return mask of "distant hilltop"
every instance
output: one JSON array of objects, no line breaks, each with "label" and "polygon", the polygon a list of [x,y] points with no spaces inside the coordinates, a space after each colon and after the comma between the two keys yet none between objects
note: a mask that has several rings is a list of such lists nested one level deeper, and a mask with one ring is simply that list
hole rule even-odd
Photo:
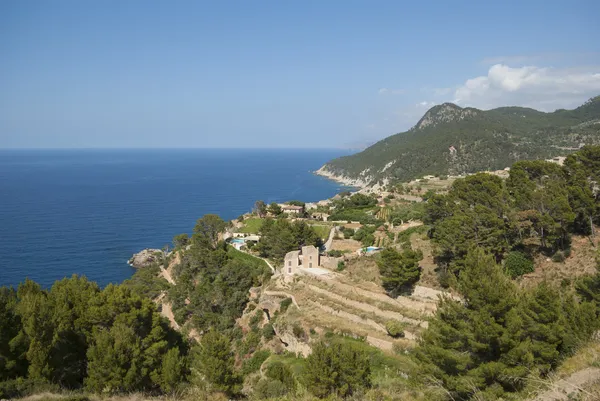
[{"label": "distant hilltop", "polygon": [[316,173],[345,183],[363,186],[371,185],[378,182],[407,181],[427,175],[458,175],[487,170],[500,170],[519,160],[530,159],[547,159],[570,153],[587,144],[600,144],[600,96],[596,96],[574,110],[559,110],[549,113],[521,107],[503,107],[485,111],[470,107],[464,108],[452,103],[437,105],[428,110],[412,129],[382,140],[356,154],[335,159],[322,166]]}]

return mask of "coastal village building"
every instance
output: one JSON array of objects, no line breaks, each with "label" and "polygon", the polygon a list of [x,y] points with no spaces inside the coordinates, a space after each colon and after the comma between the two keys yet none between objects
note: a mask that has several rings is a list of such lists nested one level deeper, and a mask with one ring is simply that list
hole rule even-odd
[{"label": "coastal village building", "polygon": [[323,221],[327,221],[329,217],[329,214],[324,213],[320,212],[315,212],[311,214],[311,217],[314,219]]},{"label": "coastal village building", "polygon": [[305,209],[301,206],[283,204],[285,205],[281,205],[281,208],[284,213],[295,214],[299,215],[303,213]]},{"label": "coastal village building", "polygon": [[298,269],[303,268],[312,268],[319,267],[320,263],[320,257],[318,249],[314,246],[303,246],[300,251],[292,251],[285,254],[283,271],[285,275],[293,275],[298,273]]}]

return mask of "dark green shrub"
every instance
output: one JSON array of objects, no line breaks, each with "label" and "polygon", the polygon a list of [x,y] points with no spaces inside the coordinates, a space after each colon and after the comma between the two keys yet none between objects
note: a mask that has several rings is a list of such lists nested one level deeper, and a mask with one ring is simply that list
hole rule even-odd
[{"label": "dark green shrub", "polygon": [[30,379],[17,378],[19,379],[9,380],[0,382],[0,399],[11,399],[24,397],[35,393],[46,392],[54,392],[59,391],[59,387],[57,385]]},{"label": "dark green shrub", "polygon": [[240,345],[238,349],[238,355],[243,356],[252,353],[257,349],[260,343],[261,339],[261,335],[253,331],[246,334],[244,341]]},{"label": "dark green shrub", "polygon": [[284,384],[277,380],[266,378],[262,378],[256,385],[253,392],[254,396],[258,399],[278,399],[287,395],[288,391]]},{"label": "dark green shrub", "polygon": [[405,325],[401,322],[394,320],[391,320],[387,321],[385,326],[388,333],[391,337],[396,338],[403,338],[405,335],[404,331]]},{"label": "dark green shrub", "polygon": [[512,251],[506,257],[504,266],[507,274],[512,278],[516,278],[528,273],[534,272],[534,265],[532,260],[527,257],[524,253],[517,251]]},{"label": "dark green shrub", "polygon": [[242,367],[242,373],[245,375],[258,371],[264,362],[264,361],[268,359],[271,354],[269,350],[257,350],[252,356],[252,357],[244,361]]},{"label": "dark green shrub", "polygon": [[267,323],[263,328],[262,331],[263,337],[268,341],[272,339],[275,335],[275,331],[271,323]]},{"label": "dark green shrub", "polygon": [[344,261],[338,261],[337,265],[337,269],[335,270],[339,271],[343,271],[346,267],[346,265]]},{"label": "dark green shrub", "polygon": [[280,302],[280,311],[281,313],[285,313],[290,305],[292,304],[292,299],[290,298],[286,298]]},{"label": "dark green shrub", "polygon": [[306,335],[306,334],[304,330],[300,325],[296,324],[294,324],[292,328],[292,331],[295,337],[299,339],[304,339]]},{"label": "dark green shrub", "polygon": [[343,227],[342,229],[342,233],[343,233],[345,238],[352,238],[355,233],[354,229],[348,228]]},{"label": "dark green shrub", "polygon": [[566,257],[564,252],[559,250],[552,256],[552,261],[557,263],[561,263],[565,261]]},{"label": "dark green shrub", "polygon": [[267,366],[265,373],[266,376],[271,379],[276,380],[284,384],[287,390],[293,390],[295,387],[295,380],[292,372],[288,366],[281,362],[276,362]]},{"label": "dark green shrub", "polygon": [[250,327],[254,330],[258,327],[258,324],[262,322],[264,313],[262,309],[258,309],[254,315],[250,318],[249,323]]}]

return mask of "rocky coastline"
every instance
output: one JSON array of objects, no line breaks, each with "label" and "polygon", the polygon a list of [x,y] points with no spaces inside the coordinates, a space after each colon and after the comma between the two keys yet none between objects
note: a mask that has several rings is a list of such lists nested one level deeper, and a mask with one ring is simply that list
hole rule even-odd
[{"label": "rocky coastline", "polygon": [[134,254],[128,261],[128,264],[133,267],[138,269],[147,267],[158,260],[158,256],[157,253],[162,254],[162,250],[158,249],[152,249],[148,248]]},{"label": "rocky coastline", "polygon": [[320,168],[313,173],[319,175],[331,180],[342,184],[348,186],[355,187],[358,189],[363,189],[367,187],[369,183],[363,179],[357,178],[352,178],[341,175],[336,174],[332,172],[327,169],[327,165],[325,165]]}]

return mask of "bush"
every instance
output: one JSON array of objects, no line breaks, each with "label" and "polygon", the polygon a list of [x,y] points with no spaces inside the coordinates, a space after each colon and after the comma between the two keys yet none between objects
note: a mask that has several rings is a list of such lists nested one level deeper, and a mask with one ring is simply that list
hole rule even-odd
[{"label": "bush", "polygon": [[244,375],[247,375],[254,372],[258,371],[264,362],[268,359],[271,354],[269,350],[259,350],[254,353],[252,357],[244,361],[242,367],[242,371]]},{"label": "bush", "polygon": [[345,262],[343,261],[338,261],[336,270],[338,271],[342,271],[345,270],[346,266]]},{"label": "bush", "polygon": [[249,323],[250,327],[254,330],[258,327],[258,324],[262,322],[264,313],[262,309],[258,309],[254,315],[250,318]]},{"label": "bush", "polygon": [[344,234],[344,238],[349,239],[347,238],[351,238],[354,236],[355,232],[354,230],[350,228],[344,228],[346,227],[342,228],[342,233]]},{"label": "bush", "polygon": [[253,395],[258,399],[278,399],[288,394],[288,390],[283,383],[277,380],[266,378],[262,378],[257,384],[254,389]]},{"label": "bush", "polygon": [[261,339],[261,335],[255,332],[249,332],[246,336],[244,340],[240,345],[238,349],[238,355],[243,356],[252,353],[257,349],[260,343]]},{"label": "bush", "polygon": [[286,298],[280,302],[280,311],[281,313],[285,313],[290,305],[292,304],[292,299],[290,298]]},{"label": "bush", "polygon": [[263,337],[268,341],[272,339],[275,335],[275,332],[273,327],[271,323],[267,323],[263,328],[262,331]]},{"label": "bush", "polygon": [[532,260],[527,257],[524,253],[517,251],[512,251],[506,257],[504,266],[507,274],[513,279],[534,271],[534,265]]},{"label": "bush", "polygon": [[306,334],[304,330],[300,325],[296,324],[294,324],[292,328],[292,331],[295,337],[299,339],[304,339],[306,336]]},{"label": "bush", "polygon": [[403,338],[405,335],[404,330],[405,326],[403,323],[396,320],[390,320],[386,322],[385,326],[388,333],[391,337],[396,338]]},{"label": "bush", "polygon": [[46,392],[56,392],[60,388],[56,385],[30,379],[17,378],[19,379],[9,380],[0,382],[0,399],[11,399],[24,397],[35,393]]},{"label": "bush", "polygon": [[275,362],[267,366],[265,373],[266,376],[271,379],[276,380],[284,384],[284,385],[288,391],[295,389],[295,380],[292,372],[288,366],[281,362]]},{"label": "bush", "polygon": [[358,394],[365,389],[371,387],[370,357],[359,345],[348,342],[336,342],[329,344],[325,342],[321,342],[314,345],[312,354],[306,359],[306,364],[311,369],[306,369],[304,375],[304,381],[307,389],[316,397],[323,398],[335,393],[343,398]]},{"label": "bush", "polygon": [[331,257],[339,257],[343,256],[343,252],[340,250],[332,250],[327,252],[327,255]]},{"label": "bush", "polygon": [[561,263],[565,261],[566,257],[564,252],[559,250],[552,256],[552,261],[557,263]]}]

